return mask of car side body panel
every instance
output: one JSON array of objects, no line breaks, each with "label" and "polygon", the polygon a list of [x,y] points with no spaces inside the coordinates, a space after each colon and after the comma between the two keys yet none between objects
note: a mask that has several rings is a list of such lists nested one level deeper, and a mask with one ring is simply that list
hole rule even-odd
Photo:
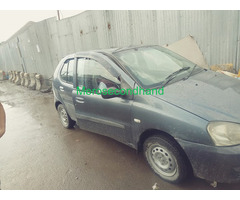
[{"label": "car side body panel", "polygon": [[206,128],[209,122],[201,118],[171,104],[167,102],[160,100],[153,96],[135,95],[134,100],[132,112],[133,112],[133,127],[134,145],[136,148],[141,134],[148,130],[152,129],[161,131],[169,134],[174,138],[178,138],[183,140],[209,145],[214,145],[208,133]]}]

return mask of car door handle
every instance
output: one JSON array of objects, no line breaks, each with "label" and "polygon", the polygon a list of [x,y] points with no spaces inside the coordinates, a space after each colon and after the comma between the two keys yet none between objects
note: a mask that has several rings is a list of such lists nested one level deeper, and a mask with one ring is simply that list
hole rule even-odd
[{"label": "car door handle", "polygon": [[64,88],[61,86],[59,87],[60,91],[64,91]]},{"label": "car door handle", "polygon": [[79,103],[84,103],[84,98],[82,97],[76,97],[76,102]]}]

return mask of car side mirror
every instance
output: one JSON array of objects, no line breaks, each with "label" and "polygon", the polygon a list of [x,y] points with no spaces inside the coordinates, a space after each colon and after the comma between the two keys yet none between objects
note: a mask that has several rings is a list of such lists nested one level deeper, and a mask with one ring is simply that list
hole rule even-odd
[{"label": "car side mirror", "polygon": [[104,88],[101,93],[102,98],[107,99],[111,98],[123,96],[120,94],[120,90],[118,88],[114,87],[109,87],[111,88]]}]

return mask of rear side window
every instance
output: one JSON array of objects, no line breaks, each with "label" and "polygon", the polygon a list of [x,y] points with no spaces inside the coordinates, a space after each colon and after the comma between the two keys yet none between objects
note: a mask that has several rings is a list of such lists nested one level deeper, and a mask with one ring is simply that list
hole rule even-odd
[{"label": "rear side window", "polygon": [[67,73],[68,63],[64,63],[64,64],[61,71],[60,75],[62,80],[66,81],[66,83],[68,79],[67,78]]},{"label": "rear side window", "polygon": [[65,62],[61,70],[60,75],[61,79],[65,82],[70,83],[68,84],[73,84],[73,73],[74,63],[74,59],[72,59],[65,61]]},{"label": "rear side window", "polygon": [[73,74],[74,60],[73,59],[69,61],[68,68],[68,81],[66,82],[73,84]]},{"label": "rear side window", "polygon": [[83,75],[84,65],[85,59],[83,58],[78,58],[77,63],[77,85],[81,87],[83,87],[83,81],[84,73]]}]

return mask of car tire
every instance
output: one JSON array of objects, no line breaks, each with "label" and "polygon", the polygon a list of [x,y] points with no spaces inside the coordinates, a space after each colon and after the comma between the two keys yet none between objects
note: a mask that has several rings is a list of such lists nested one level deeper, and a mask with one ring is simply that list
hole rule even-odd
[{"label": "car tire", "polygon": [[72,120],[68,114],[66,110],[62,104],[59,104],[57,108],[61,123],[65,128],[69,129],[73,128],[74,124],[75,126],[75,121]]},{"label": "car tire", "polygon": [[188,163],[186,157],[183,153],[182,149],[179,146],[174,139],[171,139],[168,137],[156,135],[148,138],[145,140],[143,148],[144,150],[144,154],[147,161],[150,166],[157,175],[164,180],[171,183],[179,183],[183,181],[187,178],[188,172],[190,172]]}]

